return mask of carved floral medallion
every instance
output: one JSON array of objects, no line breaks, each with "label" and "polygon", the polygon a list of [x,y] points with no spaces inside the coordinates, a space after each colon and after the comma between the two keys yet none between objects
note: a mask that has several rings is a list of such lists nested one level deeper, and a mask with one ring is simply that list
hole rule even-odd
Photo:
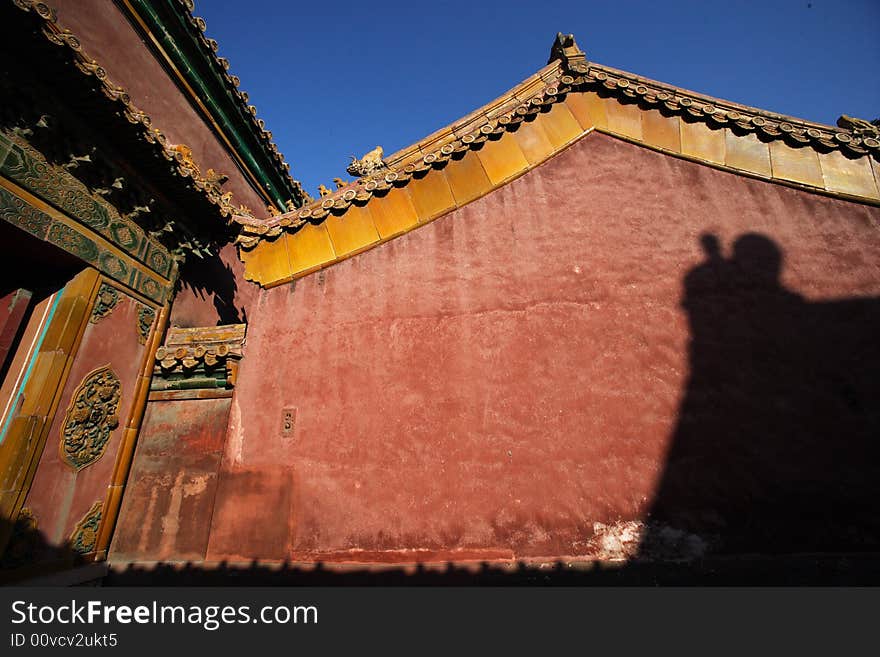
[{"label": "carved floral medallion", "polygon": [[98,292],[90,319],[90,323],[96,323],[108,315],[115,307],[119,300],[119,295],[117,290],[112,286],[102,282]]},{"label": "carved floral medallion", "polygon": [[140,344],[146,344],[152,326],[155,319],[156,313],[153,308],[145,305],[139,305],[137,323],[138,339]]},{"label": "carved floral medallion", "polygon": [[91,464],[103,456],[112,431],[118,426],[117,410],[120,398],[120,381],[109,365],[93,371],[86,376],[74,393],[62,427],[61,454],[64,461],[77,471]]},{"label": "carved floral medallion", "polygon": [[97,543],[98,531],[101,520],[103,503],[99,501],[94,503],[92,507],[76,526],[70,537],[71,549],[81,554],[87,554],[95,551]]}]

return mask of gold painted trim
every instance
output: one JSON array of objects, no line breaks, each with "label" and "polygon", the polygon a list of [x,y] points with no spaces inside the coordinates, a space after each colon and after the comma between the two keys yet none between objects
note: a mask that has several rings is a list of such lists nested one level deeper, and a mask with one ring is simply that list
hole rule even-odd
[{"label": "gold painted trim", "polygon": [[[34,447],[22,469],[21,483],[15,492],[16,496],[11,508],[10,518],[15,518],[24,504],[31,487],[71,370],[87,327],[89,318],[101,277],[96,269],[88,267],[74,277],[63,289],[58,307],[65,307],[65,314],[56,313],[49,325],[49,331],[54,330],[55,321],[64,328],[70,326],[70,317],[75,312],[79,312],[79,322],[75,327],[75,332],[60,373],[54,381],[42,381],[31,379],[25,389],[25,398],[41,398],[48,389],[52,396],[45,414],[39,414],[43,419],[36,419]],[[0,530],[0,553],[5,548],[8,535]],[[35,358],[50,351],[41,347],[34,356]],[[11,430],[6,438],[11,443],[17,437]]]},{"label": "gold painted trim", "polygon": [[124,429],[122,441],[117,451],[112,478],[106,492],[103,517],[96,544],[95,561],[106,560],[122,501],[122,498],[132,463],[138,435],[142,424],[148,398],[156,352],[161,344],[166,331],[172,303],[169,299],[161,309],[154,323],[151,335],[144,349],[133,400]]},{"label": "gold painted trim", "polygon": [[[119,427],[118,412],[122,398],[121,381],[109,363],[92,370],[86,374],[72,393],[60,430],[59,459],[76,473],[94,464],[103,458],[113,438],[113,432]],[[79,449],[75,449],[79,441],[71,440],[71,433],[76,429],[91,421],[95,411],[95,405],[106,406],[106,414],[100,422],[99,437],[106,430],[106,436],[96,449],[93,442],[82,444],[80,448],[91,447],[85,454],[79,454]],[[102,390],[95,392],[90,405],[85,408],[78,408],[78,403],[82,400],[82,396],[90,387],[95,385],[102,377],[106,377]]]},{"label": "gold painted trim", "polygon": [[[77,523],[68,540],[72,550],[84,556],[94,553],[99,533],[103,520],[103,503],[97,500]],[[94,528],[89,525],[96,524]]]}]

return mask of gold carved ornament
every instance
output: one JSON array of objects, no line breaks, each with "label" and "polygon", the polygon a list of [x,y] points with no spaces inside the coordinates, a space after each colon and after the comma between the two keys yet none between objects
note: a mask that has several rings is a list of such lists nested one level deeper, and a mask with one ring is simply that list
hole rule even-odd
[{"label": "gold carved ornament", "polygon": [[117,290],[112,286],[102,282],[98,292],[90,319],[90,323],[96,323],[111,313],[119,301],[119,295]]},{"label": "gold carved ornament", "polygon": [[383,158],[384,152],[381,146],[378,146],[371,151],[365,154],[362,158],[358,159],[352,156],[351,161],[346,170],[350,174],[354,176],[361,177],[368,176],[379,170],[388,168]]},{"label": "gold carved ornament", "polygon": [[62,459],[77,471],[97,461],[105,453],[111,432],[119,425],[117,413],[120,396],[120,380],[108,365],[95,370],[86,376],[74,393],[66,414],[62,428],[60,449]]},{"label": "gold carved ornament", "polygon": [[69,539],[72,550],[80,554],[87,554],[95,551],[97,542],[98,532],[101,520],[103,503],[99,501],[94,503],[90,509],[75,527]]},{"label": "gold carved ornament", "polygon": [[140,344],[146,344],[151,329],[156,316],[156,312],[152,307],[144,305],[139,305],[138,310],[137,326],[138,338]]}]

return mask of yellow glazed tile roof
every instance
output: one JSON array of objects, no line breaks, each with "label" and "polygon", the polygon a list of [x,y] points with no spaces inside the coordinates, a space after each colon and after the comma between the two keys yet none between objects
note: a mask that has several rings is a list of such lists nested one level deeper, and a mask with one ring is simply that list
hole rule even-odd
[{"label": "yellow glazed tile roof", "polygon": [[[553,46],[549,64],[499,98],[384,160],[385,166],[297,210],[263,220],[242,216],[232,217],[240,226],[238,242],[247,278],[267,287],[285,282],[361,252],[459,207],[514,179],[594,130],[673,155],[744,175],[864,203],[880,206],[880,191],[875,177],[880,173],[880,136],[875,126],[843,116],[835,128],[709,97],[587,61],[571,35],[559,34]],[[285,233],[290,249],[296,248],[298,236],[306,227],[330,229],[330,237],[318,257],[305,259],[301,270],[291,258],[291,269],[282,275],[265,274],[278,268],[269,262],[271,249],[261,249]],[[358,212],[358,220],[351,222],[352,236],[344,232],[349,212]]]}]

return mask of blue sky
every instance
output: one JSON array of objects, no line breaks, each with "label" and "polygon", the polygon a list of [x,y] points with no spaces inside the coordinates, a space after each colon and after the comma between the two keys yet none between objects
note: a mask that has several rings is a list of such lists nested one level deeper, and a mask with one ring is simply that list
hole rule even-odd
[{"label": "blue sky", "polygon": [[545,0],[497,2],[434,1],[286,2],[279,0],[196,0],[195,14],[207,20],[207,35],[219,41],[219,54],[226,57],[290,165],[291,173],[315,197],[317,185],[343,176],[350,155],[361,155],[381,143],[387,155],[421,138],[500,95],[544,65],[556,32],[573,33],[588,59],[713,96],[832,125],[842,112],[871,120],[880,115],[880,0],[667,1],[641,2],[606,0],[602,2]]}]

